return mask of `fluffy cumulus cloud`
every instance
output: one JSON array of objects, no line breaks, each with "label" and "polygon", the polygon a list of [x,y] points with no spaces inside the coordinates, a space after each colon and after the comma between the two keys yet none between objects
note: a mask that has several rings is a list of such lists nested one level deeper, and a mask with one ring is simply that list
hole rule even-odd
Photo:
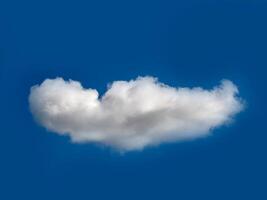
[{"label": "fluffy cumulus cloud", "polygon": [[229,80],[223,80],[220,85],[210,90],[203,89],[199,87],[193,88],[188,88],[180,87],[174,88],[159,82],[156,78],[150,77],[140,77],[135,80],[127,81],[116,81],[111,84],[105,94],[100,97],[96,89],[84,89],[79,82],[71,80],[66,81],[61,78],[51,79],[46,79],[42,84],[33,86],[29,96],[30,109],[37,121],[44,127],[53,132],[64,135],[69,135],[73,142],[82,142],[97,143],[107,145],[123,151],[138,150],[148,146],[169,142],[194,139],[208,135],[213,128],[220,126],[231,121],[234,115],[242,110],[242,101],[237,97],[238,91],[237,87]]}]

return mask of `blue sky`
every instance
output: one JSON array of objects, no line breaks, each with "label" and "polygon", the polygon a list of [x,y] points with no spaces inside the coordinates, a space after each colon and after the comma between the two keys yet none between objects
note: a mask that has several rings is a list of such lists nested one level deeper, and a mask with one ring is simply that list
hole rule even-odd
[{"label": "blue sky", "polygon": [[[266,24],[267,16],[267,2],[258,0],[244,1],[206,1],[165,1],[161,0],[151,1],[76,1],[68,2],[56,0],[52,1],[23,1],[11,0],[0,2],[0,76],[1,98],[0,181],[0,199],[161,199],[266,199],[267,162],[266,157],[266,114],[267,32]],[[121,155],[109,149],[93,145],[71,143],[69,138],[50,133],[35,123],[29,109],[28,98],[30,86],[41,83],[46,78],[61,77],[80,81],[84,87],[96,88],[102,95],[105,91],[107,83],[117,80],[128,80],[140,76],[148,75],[158,77],[162,82],[174,87],[178,86],[211,88],[224,78],[230,79],[239,87],[240,95],[247,103],[247,108],[235,117],[234,123],[226,127],[221,127],[213,131],[212,136],[190,142],[166,144],[153,148],[148,148],[141,152],[131,152]]]}]

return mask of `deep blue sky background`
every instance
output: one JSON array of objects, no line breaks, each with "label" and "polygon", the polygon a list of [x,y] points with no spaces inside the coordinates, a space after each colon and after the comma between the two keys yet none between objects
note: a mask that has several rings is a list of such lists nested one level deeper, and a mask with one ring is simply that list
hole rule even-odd
[{"label": "deep blue sky background", "polygon": [[[0,200],[15,199],[39,200],[56,199],[124,199],[217,199],[267,199],[267,155],[266,106],[267,98],[266,91],[267,59],[267,0],[189,0],[171,1],[167,0],[101,1],[63,1],[55,0],[37,1],[1,0],[0,5],[0,80],[1,94],[0,103],[1,107],[0,154]],[[107,83],[120,79],[125,80],[137,77],[139,75],[150,75],[158,77],[160,81],[173,86],[201,86],[208,88],[218,84],[223,77],[229,79],[239,86],[241,97],[247,101],[247,109],[237,116],[234,123],[229,126],[217,129],[212,136],[192,142],[169,144],[147,149],[142,152],[134,152],[121,155],[109,149],[88,145],[71,144],[68,138],[49,133],[34,122],[28,108],[28,97],[30,86],[40,83],[46,78],[62,77],[81,81],[84,87],[97,88],[103,94]]]}]

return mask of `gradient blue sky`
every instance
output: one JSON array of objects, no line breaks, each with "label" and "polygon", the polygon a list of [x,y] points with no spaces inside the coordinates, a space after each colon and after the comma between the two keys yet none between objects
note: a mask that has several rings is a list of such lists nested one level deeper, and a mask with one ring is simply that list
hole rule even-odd
[{"label": "gradient blue sky", "polygon": [[[267,30],[267,0],[234,0],[230,1],[200,0],[169,1],[164,0],[106,1],[62,1],[56,0],[34,1],[2,0],[0,4],[0,80],[1,94],[0,103],[1,107],[0,156],[0,200],[15,199],[39,200],[56,199],[156,199],[243,199],[267,199],[267,143],[266,118]],[[208,88],[218,84],[223,77],[229,79],[239,86],[241,97],[247,101],[247,109],[237,116],[234,123],[228,127],[222,127],[214,131],[212,136],[192,142],[162,145],[155,148],[149,148],[142,152],[130,152],[123,156],[108,149],[90,145],[71,144],[68,138],[49,133],[33,121],[28,105],[28,97],[30,86],[41,82],[46,78],[64,77],[80,81],[84,86],[98,89],[103,94],[107,83],[118,79],[126,80],[134,78],[139,75],[149,75],[157,77],[163,82],[172,86],[201,86]]]}]

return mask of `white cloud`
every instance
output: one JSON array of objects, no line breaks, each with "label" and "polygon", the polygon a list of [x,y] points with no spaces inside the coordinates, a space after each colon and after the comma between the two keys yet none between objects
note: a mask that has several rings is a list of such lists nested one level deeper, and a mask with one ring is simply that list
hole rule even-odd
[{"label": "white cloud", "polygon": [[157,79],[152,77],[140,77],[135,80],[127,81],[116,81],[111,84],[105,94],[100,98],[96,90],[83,88],[79,82],[70,80],[65,82],[62,78],[51,79],[47,79],[40,85],[33,86],[30,93],[29,100],[31,111],[38,122],[49,130],[61,134],[66,134],[70,136],[73,142],[89,142],[98,143],[110,146],[123,151],[143,149],[145,146],[156,145],[167,142],[171,142],[192,139],[207,136],[213,128],[220,126],[230,121],[234,115],[242,110],[242,101],[237,97],[238,89],[231,81],[223,80],[219,86],[211,90],[207,90],[200,88],[173,88],[157,81]]}]

